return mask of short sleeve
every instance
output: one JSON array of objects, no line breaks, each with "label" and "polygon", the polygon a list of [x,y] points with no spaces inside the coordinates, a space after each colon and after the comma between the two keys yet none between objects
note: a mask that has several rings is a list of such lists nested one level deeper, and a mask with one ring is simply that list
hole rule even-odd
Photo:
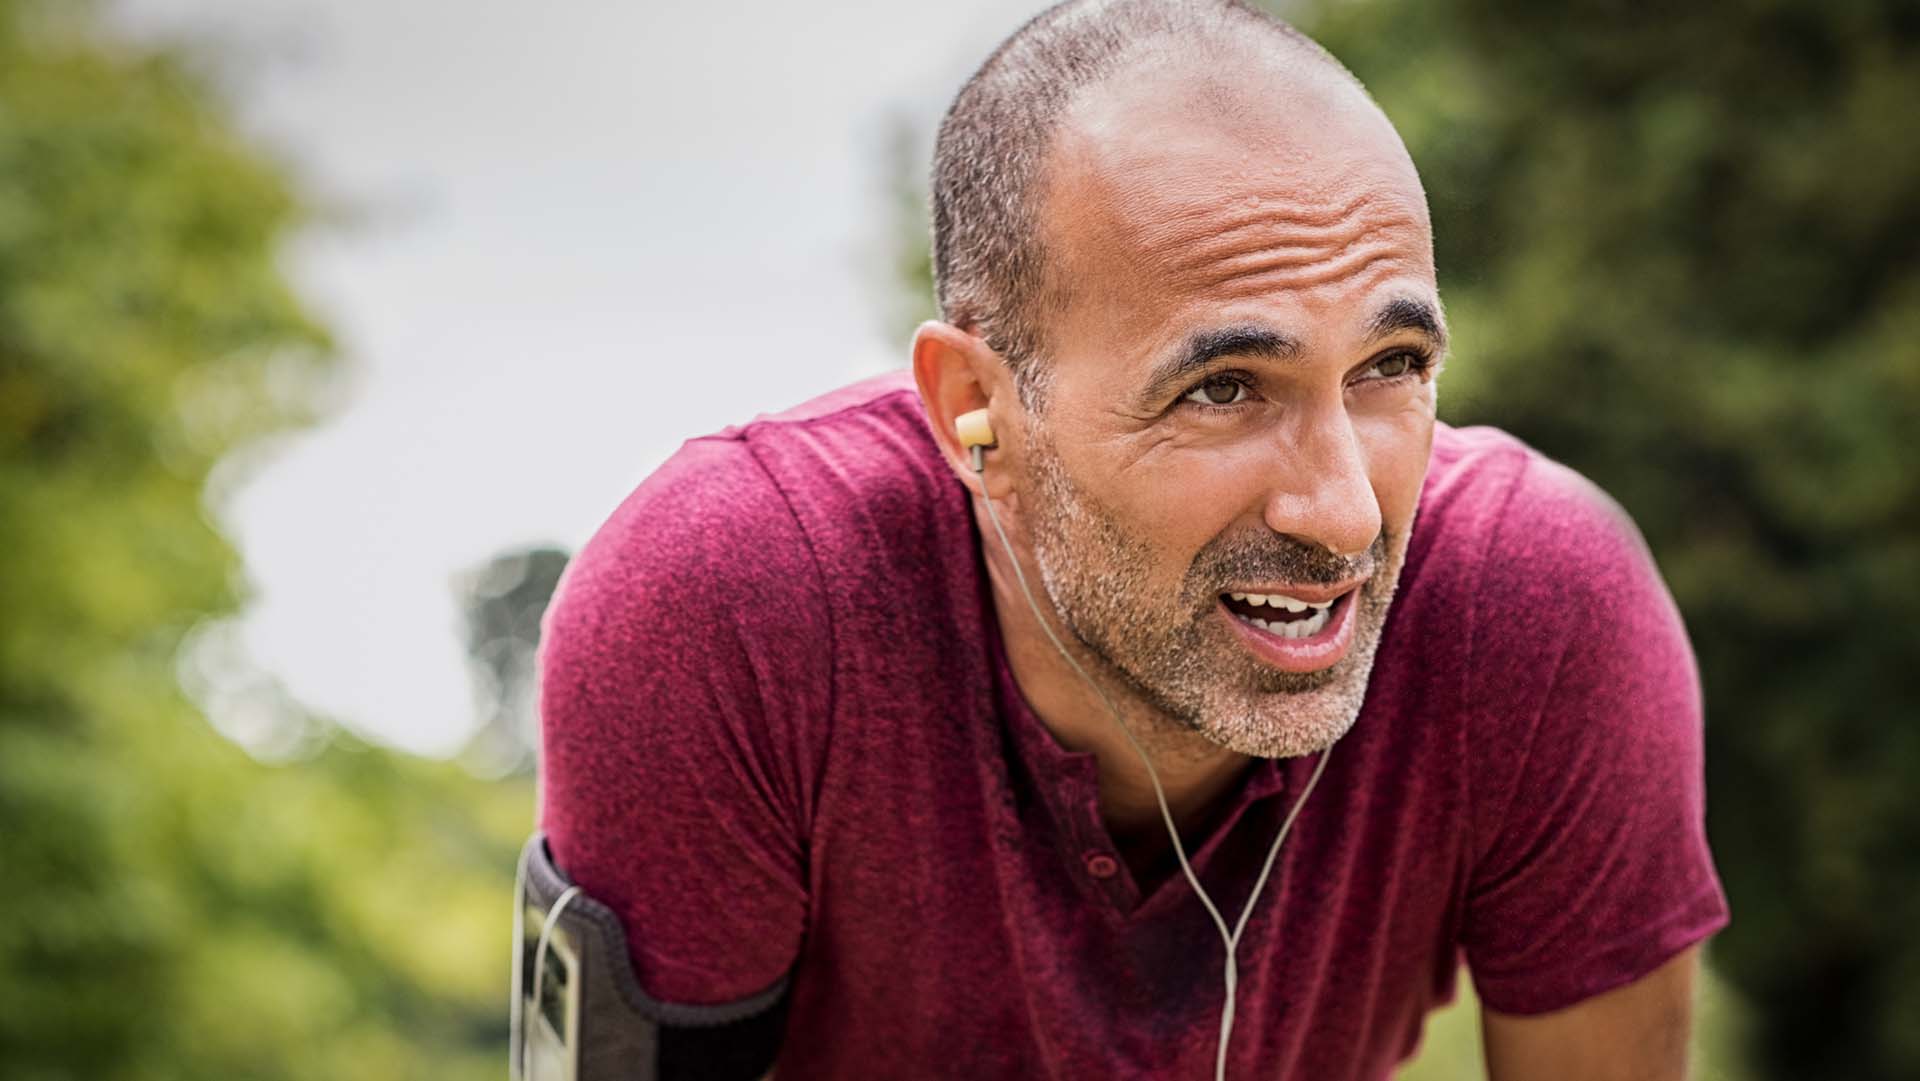
[{"label": "short sleeve", "polygon": [[659,1001],[688,1005],[727,1004],[764,992],[784,978],[796,959],[808,909],[806,808],[812,783],[809,723],[827,715],[828,629],[817,567],[786,501],[742,439],[692,440],[627,498],[570,564],[543,621],[539,658],[539,710],[542,728],[541,821],[556,864],[589,896],[609,906],[623,922],[640,989]]},{"label": "short sleeve", "polygon": [[1473,804],[1473,858],[1461,940],[1477,992],[1488,1008],[1516,1015],[1552,1011],[1635,980],[1727,924],[1730,915],[1706,840],[1701,696],[1696,664],[1679,613],[1637,529],[1619,506],[1577,473],[1529,451],[1484,557],[1471,626],[1469,785]]}]

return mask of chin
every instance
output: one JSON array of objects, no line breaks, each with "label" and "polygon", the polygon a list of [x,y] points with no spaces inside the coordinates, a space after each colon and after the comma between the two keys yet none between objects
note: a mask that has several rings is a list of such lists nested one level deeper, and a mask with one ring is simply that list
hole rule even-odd
[{"label": "chin", "polygon": [[1370,583],[1348,653],[1328,668],[1308,673],[1279,672],[1263,667],[1252,676],[1253,689],[1235,692],[1204,704],[1191,724],[1205,739],[1239,753],[1262,758],[1290,758],[1317,753],[1330,747],[1352,729],[1361,712],[1388,609],[1397,583],[1399,563],[1395,558],[1385,587],[1378,590]]},{"label": "chin", "polygon": [[1364,698],[1367,672],[1360,671],[1357,679],[1337,678],[1318,688],[1255,693],[1249,700],[1226,704],[1202,717],[1196,727],[1209,741],[1241,754],[1265,758],[1289,758],[1312,754],[1329,748],[1349,731],[1358,718]]}]

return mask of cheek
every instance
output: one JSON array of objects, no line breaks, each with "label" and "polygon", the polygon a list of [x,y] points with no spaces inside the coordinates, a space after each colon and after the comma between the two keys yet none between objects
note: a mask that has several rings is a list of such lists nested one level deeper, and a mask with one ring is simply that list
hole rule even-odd
[{"label": "cheek", "polygon": [[1391,529],[1404,530],[1414,512],[1428,468],[1435,421],[1433,387],[1429,382],[1418,395],[1408,395],[1395,402],[1355,412],[1355,432],[1367,465],[1370,482],[1378,499],[1384,521]]},{"label": "cheek", "polygon": [[1245,519],[1257,519],[1274,467],[1272,448],[1257,440],[1222,441],[1202,447],[1191,446],[1134,460],[1121,475],[1112,505],[1127,530],[1156,551],[1155,575],[1183,576],[1200,550]]},{"label": "cheek", "polygon": [[[1089,466],[1089,474],[1116,478],[1098,497],[1104,512],[1135,541],[1153,550],[1153,576],[1182,577],[1201,548],[1244,523],[1260,523],[1264,504],[1277,486],[1293,491],[1306,483],[1298,474],[1299,460],[1276,453],[1276,447],[1301,437],[1281,429],[1263,428],[1253,432],[1217,433],[1159,444],[1144,453],[1129,453]],[[1385,524],[1393,530],[1404,530],[1414,511],[1427,470],[1434,425],[1434,399],[1430,382],[1418,394],[1382,395],[1371,401],[1348,400],[1347,417]]]}]

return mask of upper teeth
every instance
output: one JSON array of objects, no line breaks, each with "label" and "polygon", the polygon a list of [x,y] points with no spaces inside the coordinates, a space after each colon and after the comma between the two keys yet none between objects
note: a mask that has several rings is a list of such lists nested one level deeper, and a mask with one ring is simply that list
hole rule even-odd
[{"label": "upper teeth", "polygon": [[1268,606],[1285,609],[1297,613],[1312,609],[1325,609],[1330,607],[1333,601],[1311,602],[1284,595],[1274,594],[1268,595],[1233,592],[1229,594],[1233,600],[1242,601],[1254,606]]}]

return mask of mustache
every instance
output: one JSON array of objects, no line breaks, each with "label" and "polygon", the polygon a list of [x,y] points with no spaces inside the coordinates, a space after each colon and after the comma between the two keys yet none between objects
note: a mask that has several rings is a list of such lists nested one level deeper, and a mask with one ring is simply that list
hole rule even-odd
[{"label": "mustache", "polygon": [[1370,578],[1387,559],[1387,531],[1383,529],[1360,557],[1338,556],[1324,547],[1281,534],[1215,538],[1195,556],[1188,575],[1188,583],[1198,596],[1212,597],[1223,584],[1260,580],[1276,580],[1309,585],[1333,585],[1361,578]]}]

